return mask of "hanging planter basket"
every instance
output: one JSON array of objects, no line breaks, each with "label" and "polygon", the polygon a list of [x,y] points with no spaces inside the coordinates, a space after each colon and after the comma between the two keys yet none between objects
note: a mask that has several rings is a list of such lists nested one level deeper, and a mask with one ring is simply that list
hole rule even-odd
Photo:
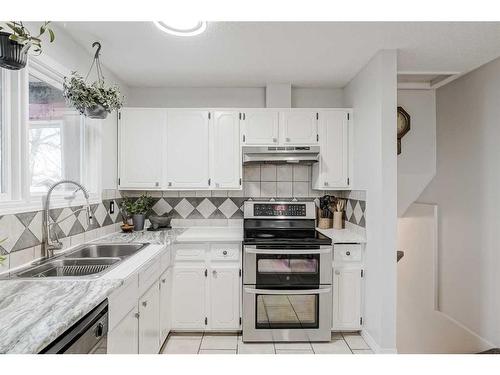
[{"label": "hanging planter basket", "polygon": [[23,48],[24,46],[17,42],[10,39],[9,38],[11,34],[4,32],[0,32],[0,67],[5,68],[11,70],[20,70],[26,66],[28,54],[26,49]]},{"label": "hanging planter basket", "polygon": [[[123,103],[123,97],[120,93],[118,87],[106,87],[99,58],[101,46],[99,42],[94,42],[92,46],[98,46],[91,66],[85,78],[73,71],[71,77],[66,77],[63,86],[64,90],[63,94],[70,105],[74,107],[82,114],[92,119],[105,119],[109,113],[122,107]],[[86,82],[94,66],[97,74],[97,80],[90,84]]]},{"label": "hanging planter basket", "polygon": [[98,104],[88,107],[86,107],[84,111],[85,116],[86,116],[92,119],[104,119],[108,116],[108,112],[103,105]]},{"label": "hanging planter basket", "polygon": [[[23,22],[10,21],[0,24],[0,67],[11,70],[20,70],[26,66],[29,50],[36,55],[42,54],[42,36],[48,34],[50,44],[55,40],[55,35],[53,31],[50,27],[50,21],[43,22],[37,35],[33,35],[23,24]],[[8,28],[9,32],[1,31]]]}]

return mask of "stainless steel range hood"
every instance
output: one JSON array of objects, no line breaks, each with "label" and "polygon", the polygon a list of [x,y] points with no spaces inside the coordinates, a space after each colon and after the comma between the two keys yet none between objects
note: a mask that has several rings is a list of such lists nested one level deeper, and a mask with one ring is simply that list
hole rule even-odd
[{"label": "stainless steel range hood", "polygon": [[319,154],[320,150],[319,146],[246,146],[242,148],[243,156],[243,164],[260,163],[267,163],[280,164],[284,163],[297,164],[311,164],[317,162],[319,159]]}]

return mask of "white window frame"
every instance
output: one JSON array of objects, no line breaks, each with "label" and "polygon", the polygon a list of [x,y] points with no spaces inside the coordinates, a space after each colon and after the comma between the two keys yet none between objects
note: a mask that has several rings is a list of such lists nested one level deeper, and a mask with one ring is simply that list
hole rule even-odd
[{"label": "white window frame", "polygon": [[0,202],[11,200],[11,167],[10,169],[11,161],[11,150],[10,143],[11,145],[10,128],[11,130],[10,121],[11,116],[10,113],[11,107],[10,103],[11,95],[9,95],[10,89],[10,75],[8,71],[4,69],[0,69],[0,78],[2,81],[2,89],[0,93],[1,99],[0,105],[2,106],[1,113],[2,115],[0,127],[1,139],[0,138],[1,146],[1,151],[2,153],[1,158],[0,173],[3,175],[1,180],[4,187],[0,186]]},{"label": "white window frame", "polygon": [[[30,190],[29,151],[29,78],[30,74],[62,89],[62,84],[64,77],[70,74],[69,70],[47,56],[36,57],[30,56],[29,62],[26,68],[15,72],[7,72],[2,68],[2,77],[6,77],[4,88],[6,94],[4,116],[5,132],[6,136],[2,138],[5,150],[6,193],[0,193],[0,215],[41,210],[43,208],[42,199],[46,194],[38,193],[31,194]],[[91,204],[101,202],[101,154],[100,121],[82,118],[85,132],[82,143],[82,154],[85,156],[80,158],[81,168],[81,177],[83,184],[89,191]],[[68,192],[60,191],[54,191],[51,200],[51,208],[58,208],[85,204],[85,200],[82,194],[78,194],[74,200],[67,200]],[[92,144],[88,144],[87,139],[91,140]],[[89,147],[93,149],[89,153]]]}]

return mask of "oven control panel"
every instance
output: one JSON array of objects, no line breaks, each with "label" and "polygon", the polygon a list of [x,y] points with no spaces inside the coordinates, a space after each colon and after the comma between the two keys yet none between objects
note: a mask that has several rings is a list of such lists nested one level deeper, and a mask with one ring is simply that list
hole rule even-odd
[{"label": "oven control panel", "polygon": [[306,204],[283,204],[263,203],[257,204],[257,203],[253,205],[254,210],[253,215],[260,217],[270,217],[287,216],[306,217]]}]

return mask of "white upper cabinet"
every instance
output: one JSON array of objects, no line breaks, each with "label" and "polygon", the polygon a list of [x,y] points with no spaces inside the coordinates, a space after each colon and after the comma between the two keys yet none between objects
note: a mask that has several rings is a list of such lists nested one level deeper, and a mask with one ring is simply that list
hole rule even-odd
[{"label": "white upper cabinet", "polygon": [[249,110],[245,110],[242,114],[242,125],[241,129],[242,137],[242,143],[248,145],[274,145],[278,144],[279,132],[279,114],[278,110],[260,109],[253,109]]},{"label": "white upper cabinet", "polygon": [[313,164],[312,181],[314,189],[327,190],[331,189],[348,188],[350,185],[349,167],[350,159],[349,139],[350,139],[349,131],[350,111],[346,110],[327,110],[319,112],[319,120],[318,127],[320,150],[320,159],[318,163]]},{"label": "white upper cabinet", "polygon": [[184,189],[207,189],[210,187],[209,180],[209,144],[208,140],[209,132],[209,111],[203,110],[168,110],[165,137],[166,162],[165,179],[167,189],[181,190]]},{"label": "white upper cabinet", "polygon": [[242,168],[241,151],[239,139],[240,135],[240,125],[239,121],[240,113],[237,111],[214,111],[212,114],[212,119],[210,123],[210,161],[211,189],[241,189],[241,172]]},{"label": "white upper cabinet", "polygon": [[161,189],[163,161],[163,142],[164,128],[166,121],[166,110],[162,109],[126,108],[121,110],[119,117],[119,175],[119,189]]},{"label": "white upper cabinet", "polygon": [[318,143],[318,112],[309,110],[300,110],[291,109],[291,110],[282,112],[281,123],[281,143],[289,145],[312,145]]}]

